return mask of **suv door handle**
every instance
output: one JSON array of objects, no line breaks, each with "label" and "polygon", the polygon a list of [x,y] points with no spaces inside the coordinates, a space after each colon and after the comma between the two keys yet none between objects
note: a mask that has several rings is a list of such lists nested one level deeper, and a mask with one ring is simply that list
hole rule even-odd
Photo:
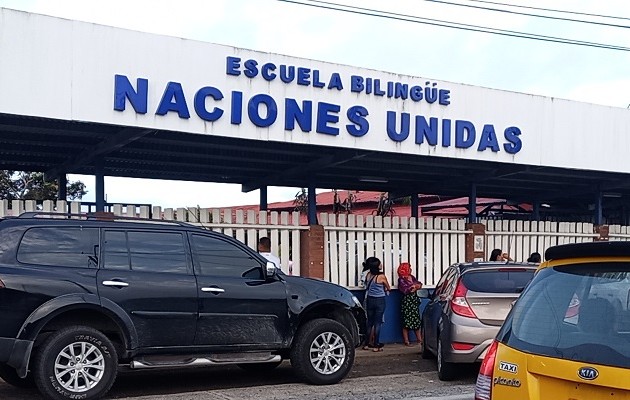
[{"label": "suv door handle", "polygon": [[225,291],[224,289],[215,287],[202,287],[201,290],[203,292],[220,293],[224,293]]},{"label": "suv door handle", "polygon": [[120,287],[128,287],[129,285],[128,283],[119,281],[106,280],[101,283],[105,286]]}]

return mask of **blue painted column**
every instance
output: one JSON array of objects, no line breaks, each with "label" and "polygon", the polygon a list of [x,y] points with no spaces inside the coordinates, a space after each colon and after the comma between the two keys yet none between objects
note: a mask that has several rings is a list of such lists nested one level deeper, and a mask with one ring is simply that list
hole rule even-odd
[{"label": "blue painted column", "polygon": [[260,211],[264,211],[268,210],[268,197],[267,186],[263,186],[259,188],[260,192]]},{"label": "blue painted column", "polygon": [[104,178],[104,162],[102,157],[98,157],[95,161],[95,194],[96,212],[105,212],[105,201]]},{"label": "blue painted column", "polygon": [[67,200],[67,177],[65,173],[61,173],[58,178],[58,199],[61,200]]},{"label": "blue painted column", "polygon": [[411,217],[414,218],[418,218],[419,214],[418,210],[419,206],[419,194],[414,192],[411,196]]},{"label": "blue painted column", "polygon": [[595,220],[594,224],[600,226],[598,225],[602,225],[603,217],[603,211],[602,192],[599,190],[596,194],[595,218]]},{"label": "blue painted column", "polygon": [[533,220],[538,221],[540,221],[540,201],[537,200],[533,202],[533,209],[532,216]]},{"label": "blue painted column", "polygon": [[307,194],[308,198],[308,225],[317,225],[316,199],[316,191],[314,183],[310,182],[308,186]]},{"label": "blue painted column", "polygon": [[471,189],[469,197],[469,202],[468,206],[469,210],[468,221],[470,223],[476,223],[477,221],[476,206],[477,198],[477,194],[476,185],[477,184],[473,183],[471,185]]}]

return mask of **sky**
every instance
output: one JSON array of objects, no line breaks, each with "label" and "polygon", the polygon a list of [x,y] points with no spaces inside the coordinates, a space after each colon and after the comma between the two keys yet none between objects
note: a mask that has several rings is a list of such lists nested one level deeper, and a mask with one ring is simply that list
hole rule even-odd
[{"label": "sky", "polygon": [[[160,0],[39,0],[0,0],[1,7],[226,45],[438,80],[625,108],[630,107],[630,52],[520,39],[321,9],[274,0],[180,0],[176,2]],[[403,14],[503,29],[630,47],[630,20],[618,19],[588,18],[597,21],[629,26],[622,28],[553,20],[481,10],[424,0],[355,1],[331,0],[335,2]],[[240,185],[163,181],[105,177],[107,202],[154,204],[169,207],[197,206],[218,207],[259,203],[259,192],[242,193]],[[630,2],[626,0],[494,0],[503,3],[630,18]],[[291,200],[298,189],[269,187],[268,202]],[[94,178],[90,176],[70,175],[69,180],[82,180],[87,186],[86,201],[94,201]],[[480,3],[466,0],[448,1],[485,6]],[[517,11],[537,13],[541,11],[512,8]],[[569,18],[584,19],[589,17],[573,15]]]}]

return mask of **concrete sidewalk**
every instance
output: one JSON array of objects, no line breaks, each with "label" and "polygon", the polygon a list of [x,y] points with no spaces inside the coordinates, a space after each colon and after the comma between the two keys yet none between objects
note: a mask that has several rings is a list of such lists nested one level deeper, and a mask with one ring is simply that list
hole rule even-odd
[{"label": "concrete sidewalk", "polygon": [[401,343],[392,343],[388,344],[385,344],[381,351],[377,352],[373,351],[373,349],[365,350],[362,349],[362,346],[357,348],[355,352],[357,358],[372,357],[387,357],[393,355],[416,355],[419,359],[421,348],[419,344],[414,343],[410,346],[406,346]]}]

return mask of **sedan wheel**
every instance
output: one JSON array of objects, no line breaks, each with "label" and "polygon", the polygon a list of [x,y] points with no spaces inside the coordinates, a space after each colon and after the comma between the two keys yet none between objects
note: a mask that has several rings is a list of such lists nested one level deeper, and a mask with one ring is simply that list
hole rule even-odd
[{"label": "sedan wheel", "polygon": [[442,339],[439,335],[437,343],[437,362],[438,376],[440,380],[445,381],[449,381],[454,379],[456,375],[455,364],[448,362],[444,361],[444,351]]}]

